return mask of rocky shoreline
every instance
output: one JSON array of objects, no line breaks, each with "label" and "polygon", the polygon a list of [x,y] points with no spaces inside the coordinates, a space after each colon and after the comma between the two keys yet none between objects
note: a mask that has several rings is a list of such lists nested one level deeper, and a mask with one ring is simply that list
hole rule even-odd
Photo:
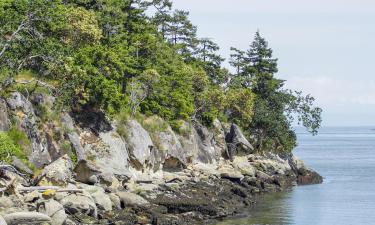
[{"label": "rocky shoreline", "polygon": [[[52,187],[33,191],[23,191],[19,186],[14,188],[15,193],[6,192],[0,199],[0,213],[6,222],[0,224],[41,224],[46,221],[55,224],[155,224],[161,225],[208,224],[221,219],[239,214],[256,203],[259,195],[267,193],[287,190],[295,185],[313,184],[322,182],[322,178],[315,172],[305,167],[302,161],[294,157],[286,159],[271,154],[267,156],[250,155],[242,157],[236,157],[233,162],[224,162],[220,165],[195,164],[180,172],[162,172],[151,175],[145,175],[141,179],[124,181],[116,187],[101,184],[91,185],[75,182],[68,182],[63,191],[59,188],[53,191]],[[4,184],[4,177],[9,177],[13,182],[28,182],[10,171],[6,171],[1,180]],[[253,168],[257,170],[244,172]],[[64,172],[61,170],[54,173]],[[239,171],[240,166],[243,172]],[[59,163],[62,159],[54,163]],[[60,167],[59,169],[68,169]]]},{"label": "rocky shoreline", "polygon": [[205,224],[212,223],[220,219],[236,215],[256,203],[258,196],[266,193],[286,190],[296,185],[314,184],[322,182],[322,177],[314,171],[305,166],[303,162],[291,154],[255,153],[250,143],[237,125],[223,123],[216,120],[211,128],[198,123],[183,122],[178,133],[158,117],[144,117],[141,121],[129,118],[125,120],[110,120],[99,112],[81,110],[80,114],[72,113],[54,114],[52,107],[54,98],[42,93],[35,93],[27,98],[18,92],[13,92],[6,98],[0,98],[0,131],[5,132],[14,129],[25,134],[30,142],[31,151],[27,156],[30,162],[36,167],[33,171],[21,160],[12,155],[12,163],[0,163],[0,225],[37,224],[67,225],[76,224],[151,224],[164,225]]}]

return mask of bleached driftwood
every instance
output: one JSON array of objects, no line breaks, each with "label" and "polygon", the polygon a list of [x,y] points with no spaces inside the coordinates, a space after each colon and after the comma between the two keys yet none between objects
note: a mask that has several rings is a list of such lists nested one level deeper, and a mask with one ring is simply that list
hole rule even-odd
[{"label": "bleached driftwood", "polygon": [[56,186],[34,186],[30,187],[19,187],[17,190],[20,192],[31,192],[36,191],[43,192],[47,190],[53,190],[57,192],[67,192],[78,193],[82,193],[83,191],[83,189],[69,188],[63,188]]}]

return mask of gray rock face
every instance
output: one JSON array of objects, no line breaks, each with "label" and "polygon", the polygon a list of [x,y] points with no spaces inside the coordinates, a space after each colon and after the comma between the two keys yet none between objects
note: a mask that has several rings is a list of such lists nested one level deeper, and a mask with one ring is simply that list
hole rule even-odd
[{"label": "gray rock face", "polygon": [[36,120],[35,115],[32,104],[22,95],[18,92],[13,92],[10,97],[6,100],[10,109],[15,112],[19,112],[16,114],[20,123],[18,125],[21,130],[25,131],[32,145],[32,152],[30,157],[30,161],[35,164],[35,166],[39,168],[49,164],[51,161],[50,155],[46,146],[46,142],[39,132],[37,128]]},{"label": "gray rock face", "polygon": [[199,151],[197,160],[203,163],[212,163],[216,161],[217,157],[217,156],[214,145],[213,144],[214,140],[214,136],[212,132],[210,132],[207,128],[200,124],[196,124],[194,127],[196,131],[197,136],[196,137],[198,141]]},{"label": "gray rock face", "polygon": [[84,158],[95,166],[100,173],[105,173],[114,175],[129,176],[129,158],[128,153],[125,142],[119,134],[114,130],[105,131],[99,132],[99,135],[94,134],[94,133],[87,131],[81,133],[81,141],[84,145],[84,151],[85,155]]},{"label": "gray rock face", "polygon": [[51,217],[52,222],[50,223],[53,225],[63,225],[65,222],[67,218],[64,208],[60,203],[52,199],[49,200],[44,202],[43,201],[40,205],[38,211]]},{"label": "gray rock face", "polygon": [[216,118],[213,122],[213,131],[212,129],[213,137],[213,141],[214,141],[213,145],[215,149],[216,155],[215,154],[216,159],[218,159],[226,155],[228,150],[227,148],[227,144],[225,139],[226,135],[225,134],[225,130],[223,126],[219,120],[217,119]]},{"label": "gray rock face", "polygon": [[10,122],[8,113],[7,109],[7,105],[5,101],[6,100],[0,99],[0,131],[7,131],[10,127]]},{"label": "gray rock face", "polygon": [[47,184],[59,185],[64,186],[62,185],[67,185],[68,182],[72,180],[73,176],[72,172],[73,168],[72,162],[71,161],[68,155],[63,156],[46,167],[44,169],[42,173],[38,179],[38,183]]},{"label": "gray rock face", "polygon": [[243,134],[241,130],[236,124],[232,124],[230,130],[230,131],[226,136],[226,142],[228,143],[229,149],[228,148],[229,154],[229,158],[233,160],[234,155],[247,155],[253,153],[254,148],[253,147],[246,138]]},{"label": "gray rock face", "polygon": [[129,154],[130,161],[133,167],[139,170],[148,167],[152,167],[151,162],[151,152],[154,147],[154,145],[149,134],[137,121],[133,120],[129,120],[127,123],[127,146]]},{"label": "gray rock face", "polygon": [[186,131],[185,134],[177,135],[178,139],[179,139],[183,149],[186,161],[189,163],[191,163],[196,160],[198,156],[199,149],[198,138],[197,140],[198,135],[195,129],[189,123],[185,122],[181,127],[181,129]]},{"label": "gray rock face", "polygon": [[158,133],[159,141],[160,143],[158,147],[161,149],[157,149],[162,152],[164,155],[163,169],[170,170],[181,169],[185,168],[188,161],[188,155],[183,148],[181,143],[176,135],[170,127],[166,130],[166,131]]},{"label": "gray rock face", "polygon": [[103,132],[99,133],[99,136],[104,143],[108,146],[108,152],[103,152],[97,156],[95,161],[98,166],[102,168],[104,172],[110,173],[118,175],[125,175],[129,174],[129,162],[128,164],[129,159],[128,152],[126,146],[126,144],[119,134],[114,130],[107,132]]},{"label": "gray rock face", "polygon": [[66,134],[68,138],[72,145],[73,149],[76,153],[78,161],[80,160],[84,160],[85,159],[84,150],[81,144],[79,135],[78,134],[75,130],[75,128],[73,120],[69,114],[65,113],[64,113],[61,118],[61,122],[63,126],[64,126],[66,130]]}]

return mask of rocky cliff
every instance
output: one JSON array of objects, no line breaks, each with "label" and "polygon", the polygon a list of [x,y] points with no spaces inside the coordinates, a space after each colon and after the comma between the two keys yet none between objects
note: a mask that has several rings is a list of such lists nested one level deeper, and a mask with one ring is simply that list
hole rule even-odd
[{"label": "rocky cliff", "polygon": [[28,168],[28,164],[12,155],[12,166],[4,162],[0,168],[0,224],[36,224],[46,222],[53,224],[87,224],[97,220],[101,224],[198,224],[237,213],[244,207],[252,204],[259,193],[283,190],[297,184],[312,184],[322,182],[322,178],[314,171],[306,167],[302,161],[290,154],[273,154],[259,155],[254,153],[253,147],[237,125],[222,123],[218,120],[209,128],[197,123],[182,123],[178,132],[174,131],[168,124],[158,117],[143,117],[137,120],[132,118],[122,120],[108,119],[103,113],[90,110],[82,110],[78,113],[58,113],[53,110],[54,97],[41,93],[25,96],[17,91],[0,98],[0,131],[5,132],[12,130],[25,134],[28,140],[24,151],[30,162],[36,168]]}]

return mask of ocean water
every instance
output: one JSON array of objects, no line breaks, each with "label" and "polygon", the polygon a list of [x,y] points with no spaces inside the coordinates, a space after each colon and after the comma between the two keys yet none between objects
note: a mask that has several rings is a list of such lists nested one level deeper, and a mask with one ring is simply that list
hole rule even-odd
[{"label": "ocean water", "polygon": [[304,160],[308,166],[318,171],[324,178],[324,184],[294,187],[290,192],[272,194],[264,197],[260,203],[248,212],[244,217],[221,222],[217,225],[279,224],[318,225],[344,225],[375,224],[375,127],[326,127],[321,129],[318,136],[312,137],[301,129],[297,129],[299,145],[294,152],[297,156]]}]

